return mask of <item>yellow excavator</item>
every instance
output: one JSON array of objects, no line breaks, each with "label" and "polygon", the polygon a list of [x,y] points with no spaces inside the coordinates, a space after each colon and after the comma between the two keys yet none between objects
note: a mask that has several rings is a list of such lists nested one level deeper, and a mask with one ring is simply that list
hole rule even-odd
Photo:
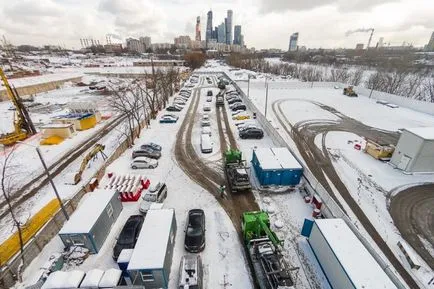
[{"label": "yellow excavator", "polygon": [[81,181],[81,177],[88,164],[92,159],[96,159],[97,158],[97,154],[100,153],[104,161],[107,157],[104,153],[105,146],[101,144],[96,144],[92,149],[84,158],[82,161],[79,171],[75,174],[74,179],[74,185],[75,185]]},{"label": "yellow excavator", "polygon": [[356,92],[354,91],[354,87],[352,86],[348,86],[343,89],[343,94],[348,96],[351,97],[356,97],[358,96]]},{"label": "yellow excavator", "polygon": [[27,138],[32,135],[36,134],[36,130],[26,108],[23,104],[21,99],[18,94],[16,89],[11,87],[2,69],[0,67],[0,76],[6,89],[6,93],[11,101],[15,107],[14,126],[14,131],[10,133],[2,134],[0,136],[0,144],[7,146],[15,144],[17,141],[21,141]]}]

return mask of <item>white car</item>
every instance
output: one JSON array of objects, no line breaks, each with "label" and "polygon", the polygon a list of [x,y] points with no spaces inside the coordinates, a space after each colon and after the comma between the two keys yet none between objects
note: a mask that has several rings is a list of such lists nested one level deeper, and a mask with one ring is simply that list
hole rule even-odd
[{"label": "white car", "polygon": [[243,125],[252,124],[256,124],[256,121],[254,120],[249,119],[245,119],[245,120],[236,121],[235,124],[237,127],[241,125],[241,126]]},{"label": "white car", "polygon": [[163,203],[167,196],[167,188],[166,184],[161,182],[157,182],[155,185],[151,185],[150,187],[143,196],[139,208],[140,213],[145,214],[146,214],[149,209],[151,209],[152,204],[161,203]]},{"label": "white car", "polygon": [[134,169],[153,169],[157,167],[158,165],[158,161],[154,159],[151,159],[147,157],[135,157],[131,163],[131,168]]},{"label": "white car", "polygon": [[211,107],[210,104],[206,103],[203,105],[203,111],[211,111]]},{"label": "white car", "polygon": [[209,114],[203,114],[202,119],[203,120],[209,120]]},{"label": "white car", "polygon": [[206,100],[208,102],[212,102],[212,97],[210,96],[208,96]]},{"label": "white car", "polygon": [[201,126],[204,127],[209,127],[211,124],[209,120],[206,120],[202,119],[201,122]]},{"label": "white car", "polygon": [[204,126],[206,127],[202,127],[201,134],[205,134],[211,136],[212,134],[211,127],[209,126]]}]

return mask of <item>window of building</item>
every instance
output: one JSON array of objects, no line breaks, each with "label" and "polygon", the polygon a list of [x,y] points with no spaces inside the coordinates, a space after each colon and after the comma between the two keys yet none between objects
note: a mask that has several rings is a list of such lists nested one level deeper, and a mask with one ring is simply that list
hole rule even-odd
[{"label": "window of building", "polygon": [[140,272],[141,278],[143,282],[151,282],[155,281],[153,274],[151,271],[143,271],[145,272]]},{"label": "window of building", "polygon": [[106,211],[108,216],[110,219],[113,215],[113,207],[111,203],[107,206]]},{"label": "window of building", "polygon": [[72,245],[79,246],[84,246],[84,242],[82,236],[78,235],[72,235],[74,236],[70,236],[71,242],[74,244]]}]

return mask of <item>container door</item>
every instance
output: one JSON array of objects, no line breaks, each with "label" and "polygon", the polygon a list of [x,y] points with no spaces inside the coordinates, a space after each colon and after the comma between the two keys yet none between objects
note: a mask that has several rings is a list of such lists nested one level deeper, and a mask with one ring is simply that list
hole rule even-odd
[{"label": "container door", "polygon": [[404,171],[406,170],[408,165],[411,160],[411,158],[405,155],[403,155],[398,165],[398,169],[404,170]]}]

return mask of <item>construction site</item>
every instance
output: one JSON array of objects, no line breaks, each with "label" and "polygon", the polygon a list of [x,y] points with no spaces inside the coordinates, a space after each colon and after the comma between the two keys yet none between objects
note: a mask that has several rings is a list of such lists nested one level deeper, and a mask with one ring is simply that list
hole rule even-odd
[{"label": "construction site", "polygon": [[[0,153],[2,180],[0,203],[0,288],[258,288],[262,289],[397,288],[429,288],[433,283],[433,238],[434,112],[432,104],[341,82],[314,82],[230,67],[221,61],[209,60],[199,69],[189,70],[184,60],[142,59],[126,56],[77,57],[15,54],[3,39],[6,56],[0,70],[2,85],[0,92]],[[374,28],[348,31],[347,35],[365,32],[369,37],[367,48],[371,46]]]}]

